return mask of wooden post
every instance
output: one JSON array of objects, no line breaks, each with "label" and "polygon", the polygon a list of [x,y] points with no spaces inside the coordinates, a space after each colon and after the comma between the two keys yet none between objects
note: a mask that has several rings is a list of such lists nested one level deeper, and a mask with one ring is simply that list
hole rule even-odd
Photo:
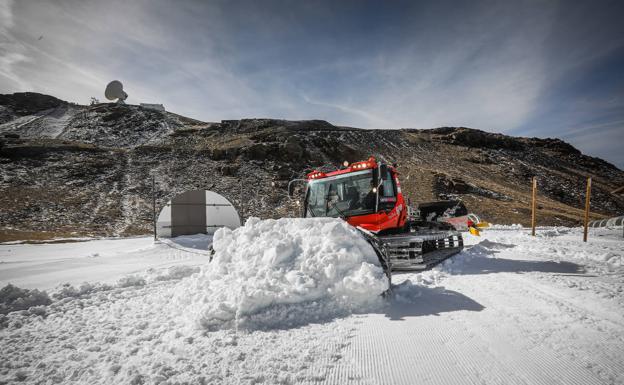
[{"label": "wooden post", "polygon": [[583,241],[587,243],[588,229],[589,216],[590,206],[591,184],[591,177],[588,177],[587,179],[586,196],[585,203],[584,224],[584,228]]},{"label": "wooden post", "polygon": [[244,224],[245,220],[244,215],[244,197],[243,190],[244,180],[242,176],[241,176],[239,181],[240,183],[240,198],[239,196],[240,204],[240,208],[241,212],[240,214],[241,220],[241,224],[245,225]]},{"label": "wooden post", "polygon": [[152,197],[153,219],[152,217],[153,223],[153,231],[154,241],[158,240],[157,239],[157,227],[156,206],[156,199],[155,180],[155,176],[156,175],[152,174]]},{"label": "wooden post", "polygon": [[536,197],[537,185],[537,181],[536,177],[533,177],[532,182],[532,211],[531,220],[532,232],[532,236],[535,236],[536,218]]}]

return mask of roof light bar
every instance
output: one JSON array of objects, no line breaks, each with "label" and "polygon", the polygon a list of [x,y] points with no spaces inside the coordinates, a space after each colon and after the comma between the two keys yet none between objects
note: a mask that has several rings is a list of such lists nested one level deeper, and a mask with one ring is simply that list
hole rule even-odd
[{"label": "roof light bar", "polygon": [[322,172],[317,171],[315,170],[307,175],[308,179],[317,179],[326,177],[326,174]]},{"label": "roof light bar", "polygon": [[365,169],[374,168],[376,167],[376,162],[373,160],[368,159],[370,160],[361,162],[353,163],[350,167],[354,170],[361,170]]}]

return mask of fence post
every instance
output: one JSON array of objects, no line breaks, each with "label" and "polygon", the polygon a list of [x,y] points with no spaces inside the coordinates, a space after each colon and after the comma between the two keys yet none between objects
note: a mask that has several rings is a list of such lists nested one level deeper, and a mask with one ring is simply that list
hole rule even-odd
[{"label": "fence post", "polygon": [[240,206],[241,214],[240,213],[241,219],[241,223],[244,225],[245,220],[244,215],[244,199],[243,192],[244,180],[242,175],[239,180],[240,186],[240,199],[239,197],[240,202]]},{"label": "fence post", "polygon": [[583,241],[587,243],[588,229],[589,216],[590,206],[591,184],[591,177],[587,177],[586,197],[585,202],[584,223],[584,228]]},{"label": "fence post", "polygon": [[536,218],[536,199],[537,181],[536,177],[533,177],[532,182],[532,211],[531,220],[532,232],[532,236],[535,236]]},{"label": "fence post", "polygon": [[156,208],[156,201],[155,180],[155,176],[156,175],[152,174],[152,207],[153,211],[152,215],[153,225],[153,231],[154,241],[158,240],[157,239],[157,229]]}]

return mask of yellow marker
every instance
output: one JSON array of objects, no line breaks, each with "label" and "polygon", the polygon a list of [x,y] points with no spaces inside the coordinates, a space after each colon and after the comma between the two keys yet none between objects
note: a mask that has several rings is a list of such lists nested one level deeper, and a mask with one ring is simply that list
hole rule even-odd
[{"label": "yellow marker", "polygon": [[473,235],[479,236],[480,234],[479,230],[477,230],[477,229],[473,227],[469,227],[469,232]]}]

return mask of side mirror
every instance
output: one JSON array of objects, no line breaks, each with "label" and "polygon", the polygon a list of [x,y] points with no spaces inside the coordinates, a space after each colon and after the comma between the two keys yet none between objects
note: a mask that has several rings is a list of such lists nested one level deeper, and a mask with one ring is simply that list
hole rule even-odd
[{"label": "side mirror", "polygon": [[294,199],[295,183],[307,183],[307,179],[293,179],[295,180],[291,180],[288,185],[287,191],[289,199]]}]

